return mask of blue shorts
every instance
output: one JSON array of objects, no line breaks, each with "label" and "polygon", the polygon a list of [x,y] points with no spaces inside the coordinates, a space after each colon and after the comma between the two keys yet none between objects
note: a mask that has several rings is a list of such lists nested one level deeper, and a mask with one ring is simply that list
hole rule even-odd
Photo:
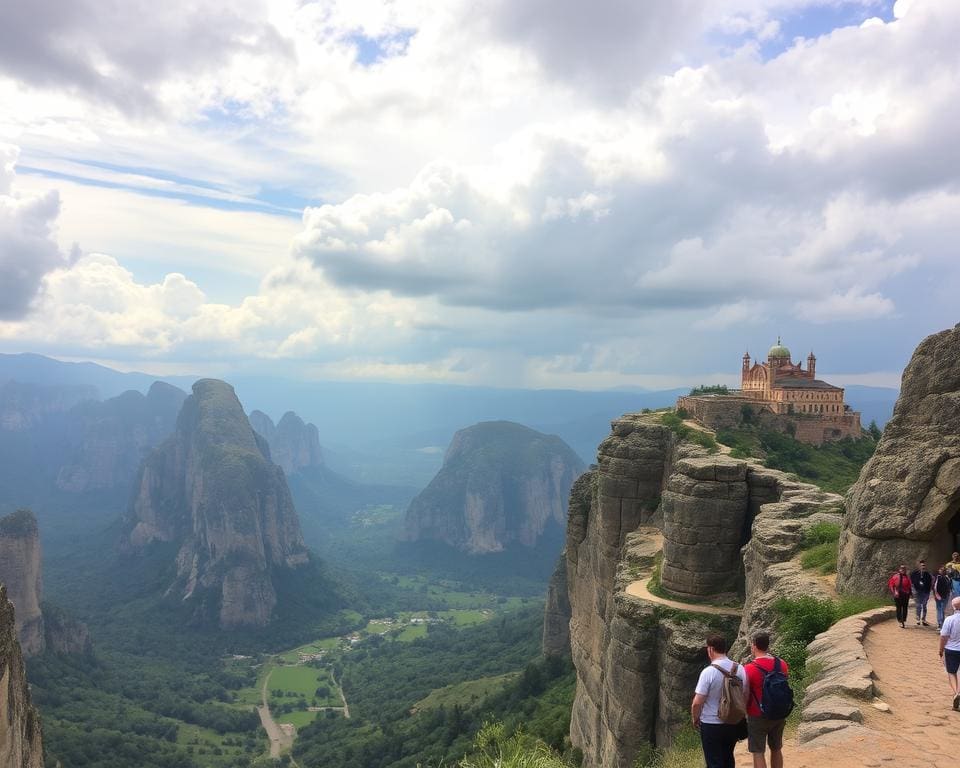
[{"label": "blue shorts", "polygon": [[960,651],[945,649],[944,654],[944,662],[946,670],[949,674],[957,674],[960,669]]}]

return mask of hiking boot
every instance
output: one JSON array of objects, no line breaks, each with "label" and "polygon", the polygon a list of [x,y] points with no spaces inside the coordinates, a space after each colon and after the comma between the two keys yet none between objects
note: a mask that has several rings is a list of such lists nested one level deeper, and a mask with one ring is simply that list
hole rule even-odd
[{"label": "hiking boot", "polygon": [[923,626],[929,626],[928,622],[925,620],[923,620],[922,623]]},{"label": "hiking boot", "polygon": [[920,626],[921,622],[919,619],[916,622],[916,626]]},{"label": "hiking boot", "polygon": [[901,628],[905,628],[905,622],[900,622],[900,626]]},{"label": "hiking boot", "polygon": [[953,699],[953,708],[955,711],[960,710],[960,693],[957,693]]}]

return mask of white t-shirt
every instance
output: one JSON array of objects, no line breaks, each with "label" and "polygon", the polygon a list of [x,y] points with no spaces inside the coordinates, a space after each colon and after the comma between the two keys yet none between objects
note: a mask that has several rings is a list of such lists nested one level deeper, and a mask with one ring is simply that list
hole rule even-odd
[{"label": "white t-shirt", "polygon": [[[709,724],[723,724],[718,715],[718,711],[724,676],[720,671],[711,665],[702,670],[695,689],[695,693],[706,697],[701,713],[701,722]],[[716,659],[712,664],[717,664],[729,673],[735,662],[725,656]],[[737,674],[743,682],[743,691],[748,690],[748,686],[746,674],[742,665],[738,665]]]},{"label": "white t-shirt", "polygon": [[960,651],[960,611],[946,618],[941,630],[940,635],[948,638],[944,649],[955,651]]}]

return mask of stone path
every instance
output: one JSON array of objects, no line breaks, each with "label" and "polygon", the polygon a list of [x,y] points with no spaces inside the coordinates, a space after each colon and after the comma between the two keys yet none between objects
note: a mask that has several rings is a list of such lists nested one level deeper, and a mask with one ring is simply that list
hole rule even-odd
[{"label": "stone path", "polygon": [[[865,637],[864,647],[875,674],[881,700],[890,707],[889,713],[866,707],[864,728],[852,727],[812,742],[815,746],[798,744],[795,737],[787,740],[784,747],[785,763],[791,768],[877,768],[887,766],[902,768],[956,768],[960,751],[960,712],[952,711],[952,698],[943,666],[937,655],[938,635],[934,627],[916,627],[911,624],[904,630],[894,621],[886,621],[872,627]],[[744,741],[737,748],[737,765],[748,766],[753,765]]]},{"label": "stone path", "polygon": [[738,617],[741,616],[742,610],[735,608],[682,602],[661,597],[649,592],[647,585],[649,580],[649,574],[643,578],[629,584],[626,588],[626,594],[651,602],[660,604],[668,607],[693,613],[700,613]]}]

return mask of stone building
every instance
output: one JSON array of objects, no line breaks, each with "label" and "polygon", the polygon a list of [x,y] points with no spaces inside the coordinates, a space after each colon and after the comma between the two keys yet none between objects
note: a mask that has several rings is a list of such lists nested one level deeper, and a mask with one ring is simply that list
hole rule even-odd
[{"label": "stone building", "polygon": [[678,399],[678,408],[683,408],[700,422],[711,428],[733,427],[741,422],[745,413],[754,412],[766,418],[770,425],[790,431],[800,441],[817,445],[827,441],[861,436],[860,414],[844,402],[844,389],[816,378],[816,358],[812,351],[807,358],[807,369],[792,361],[790,350],[779,340],[768,352],[766,362],[752,361],[748,352],[742,356],[741,388],[725,394],[691,395]]}]

